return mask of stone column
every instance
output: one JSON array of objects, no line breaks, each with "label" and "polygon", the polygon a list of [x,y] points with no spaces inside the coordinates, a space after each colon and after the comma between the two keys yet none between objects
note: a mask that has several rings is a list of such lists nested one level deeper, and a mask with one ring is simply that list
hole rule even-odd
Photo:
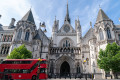
[{"label": "stone column", "polygon": [[5,54],[7,54],[8,45],[6,45],[5,48]]}]

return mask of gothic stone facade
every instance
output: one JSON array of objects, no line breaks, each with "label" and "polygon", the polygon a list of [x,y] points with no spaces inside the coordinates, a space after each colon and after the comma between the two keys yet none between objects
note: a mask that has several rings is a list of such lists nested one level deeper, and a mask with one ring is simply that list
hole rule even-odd
[{"label": "gothic stone facade", "polygon": [[[14,25],[15,19],[12,19],[12,20],[9,26],[4,26],[0,25],[0,59],[5,59],[8,54],[15,48],[21,46],[19,45],[25,44],[28,50],[32,51],[33,57],[34,58],[43,58],[48,60],[48,72],[57,74],[57,73],[61,74],[61,77],[63,74],[76,73],[103,73],[104,76],[104,71],[99,69],[97,65],[97,59],[99,54],[98,53],[100,49],[105,49],[107,43],[111,43],[116,42],[119,46],[120,44],[120,25],[115,25],[111,19],[106,15],[102,9],[99,9],[98,15],[96,21],[93,28],[92,29],[92,25],[90,25],[91,27],[85,35],[86,36],[82,37],[82,31],[79,19],[77,20],[75,20],[75,27],[72,26],[70,21],[71,21],[70,17],[69,16],[68,5],[67,3],[67,8],[66,15],[64,20],[64,24],[59,28],[59,20],[56,20],[55,18],[54,23],[52,29],[52,37],[50,38],[48,38],[45,34],[41,29],[42,28],[37,29],[35,24],[33,15],[31,10],[29,10],[25,16],[20,20],[17,23],[15,27]],[[86,60],[86,62],[83,61]]]}]

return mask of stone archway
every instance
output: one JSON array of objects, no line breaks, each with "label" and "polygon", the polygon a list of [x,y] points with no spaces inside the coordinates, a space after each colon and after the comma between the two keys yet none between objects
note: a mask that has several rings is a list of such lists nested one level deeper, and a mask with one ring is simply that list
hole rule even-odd
[{"label": "stone archway", "polygon": [[60,75],[62,76],[70,74],[70,66],[68,62],[64,61],[61,65],[60,70]]},{"label": "stone archway", "polygon": [[67,55],[62,55],[62,56],[58,58],[55,62],[55,73],[59,73],[60,75],[61,71],[62,68],[63,72],[62,70],[63,73],[65,71],[63,69],[65,68],[61,66],[66,66],[64,65],[68,66],[66,67],[71,69],[67,70],[67,72],[72,73],[76,73],[75,61],[69,56]]}]

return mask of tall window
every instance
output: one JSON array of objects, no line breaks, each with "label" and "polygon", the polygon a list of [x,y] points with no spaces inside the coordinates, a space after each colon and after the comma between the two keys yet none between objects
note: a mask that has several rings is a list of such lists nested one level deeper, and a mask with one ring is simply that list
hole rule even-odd
[{"label": "tall window", "polygon": [[10,46],[10,45],[5,44],[1,46],[1,49],[0,54],[8,54]]},{"label": "tall window", "polygon": [[69,40],[67,40],[63,42],[63,47],[70,47],[70,43]]},{"label": "tall window", "polygon": [[22,29],[23,28],[19,29],[19,31],[17,35],[17,39],[20,40],[21,38],[22,33]]},{"label": "tall window", "polygon": [[26,31],[25,40],[28,41],[29,41],[30,31],[28,30]]},{"label": "tall window", "polygon": [[101,28],[99,32],[100,40],[104,40],[104,36],[102,31]]},{"label": "tall window", "polygon": [[111,35],[110,30],[111,29],[107,28],[107,33],[108,39],[111,39]]},{"label": "tall window", "polygon": [[120,40],[120,34],[118,34],[119,42]]}]

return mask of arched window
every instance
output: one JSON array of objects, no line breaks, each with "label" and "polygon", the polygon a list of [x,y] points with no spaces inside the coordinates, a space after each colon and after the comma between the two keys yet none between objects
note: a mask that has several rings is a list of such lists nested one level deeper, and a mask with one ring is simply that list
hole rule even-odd
[{"label": "arched window", "polygon": [[107,33],[108,39],[111,39],[111,35],[110,30],[111,29],[107,28]]},{"label": "arched window", "polygon": [[92,57],[94,60],[94,55],[92,53]]},{"label": "arched window", "polygon": [[22,33],[22,29],[23,28],[19,29],[17,36],[17,39],[20,40],[21,38]]},{"label": "arched window", "polygon": [[93,67],[95,67],[95,62],[93,60]]},{"label": "arched window", "polygon": [[104,40],[104,37],[103,32],[100,28],[99,32],[100,40]]},{"label": "arched window", "polygon": [[30,32],[31,31],[27,30],[25,36],[25,40],[28,41],[29,41]]},{"label": "arched window", "polygon": [[96,73],[95,69],[94,68],[94,73]]},{"label": "arched window", "polygon": [[69,40],[65,40],[63,43],[63,47],[70,47],[70,43]]}]

